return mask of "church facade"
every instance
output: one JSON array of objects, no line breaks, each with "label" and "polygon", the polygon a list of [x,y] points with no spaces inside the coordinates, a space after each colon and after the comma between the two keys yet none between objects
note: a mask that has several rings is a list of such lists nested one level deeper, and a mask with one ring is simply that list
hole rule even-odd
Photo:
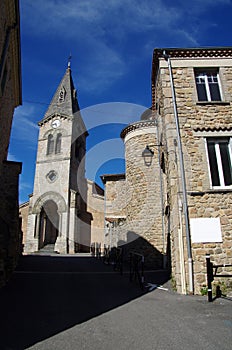
[{"label": "church facade", "polygon": [[[85,162],[86,140],[88,134],[81,116],[75,89],[72,78],[70,65],[69,65],[55,93],[48,109],[43,118],[38,124],[40,128],[39,133],[33,195],[29,198],[29,209],[25,206],[20,209],[28,211],[25,217],[27,221],[27,228],[24,232],[24,252],[28,253],[43,250],[55,251],[61,253],[89,252],[91,240],[99,240],[103,234],[103,203],[103,190],[98,186],[85,178]],[[91,206],[98,209],[93,210]]]}]

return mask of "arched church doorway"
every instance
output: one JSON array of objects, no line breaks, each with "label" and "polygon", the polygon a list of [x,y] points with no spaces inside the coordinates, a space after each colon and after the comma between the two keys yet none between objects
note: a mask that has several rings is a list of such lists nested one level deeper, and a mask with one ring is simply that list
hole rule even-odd
[{"label": "arched church doorway", "polygon": [[49,201],[45,202],[41,209],[40,216],[39,240],[39,249],[50,246],[55,245],[56,240],[58,235],[59,219],[58,208],[56,203],[52,200],[47,200]]}]

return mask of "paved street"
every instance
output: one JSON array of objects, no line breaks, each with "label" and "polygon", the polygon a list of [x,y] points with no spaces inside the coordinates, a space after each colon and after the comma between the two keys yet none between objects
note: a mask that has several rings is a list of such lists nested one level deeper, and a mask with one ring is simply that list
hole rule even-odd
[{"label": "paved street", "polygon": [[64,257],[56,255],[51,257],[45,256],[24,256],[8,285],[0,291],[0,321],[1,325],[0,350],[38,349],[55,350],[92,349],[96,350],[121,349],[165,350],[170,349],[202,349],[206,350],[231,349],[232,339],[232,300],[224,299],[218,299],[212,303],[208,303],[206,297],[192,296],[182,296],[175,293],[170,290],[169,283],[165,283],[165,276],[159,273],[146,274],[147,282],[162,284],[169,290],[156,289],[151,292],[141,291],[136,282],[129,282],[128,272],[121,275],[113,271],[112,266],[106,266],[100,261],[90,257]]}]

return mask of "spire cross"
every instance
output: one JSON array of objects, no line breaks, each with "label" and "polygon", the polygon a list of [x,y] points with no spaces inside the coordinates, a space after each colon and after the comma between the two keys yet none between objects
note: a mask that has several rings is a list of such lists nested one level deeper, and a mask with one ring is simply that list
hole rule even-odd
[{"label": "spire cross", "polygon": [[68,68],[72,67],[71,66],[71,58],[72,60],[71,52],[68,59]]}]

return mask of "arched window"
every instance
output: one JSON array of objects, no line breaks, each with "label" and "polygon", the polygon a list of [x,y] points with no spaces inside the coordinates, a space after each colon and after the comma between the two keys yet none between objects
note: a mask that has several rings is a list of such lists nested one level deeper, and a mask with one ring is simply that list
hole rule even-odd
[{"label": "arched window", "polygon": [[58,133],[56,139],[55,152],[56,154],[61,152],[61,146],[62,134],[60,133]]},{"label": "arched window", "polygon": [[54,139],[52,134],[49,134],[48,136],[47,151],[47,155],[49,155],[53,153],[54,151]]},{"label": "arched window", "polygon": [[66,92],[64,87],[62,87],[59,94],[59,101],[58,99],[59,103],[60,103],[64,102],[65,98]]}]

